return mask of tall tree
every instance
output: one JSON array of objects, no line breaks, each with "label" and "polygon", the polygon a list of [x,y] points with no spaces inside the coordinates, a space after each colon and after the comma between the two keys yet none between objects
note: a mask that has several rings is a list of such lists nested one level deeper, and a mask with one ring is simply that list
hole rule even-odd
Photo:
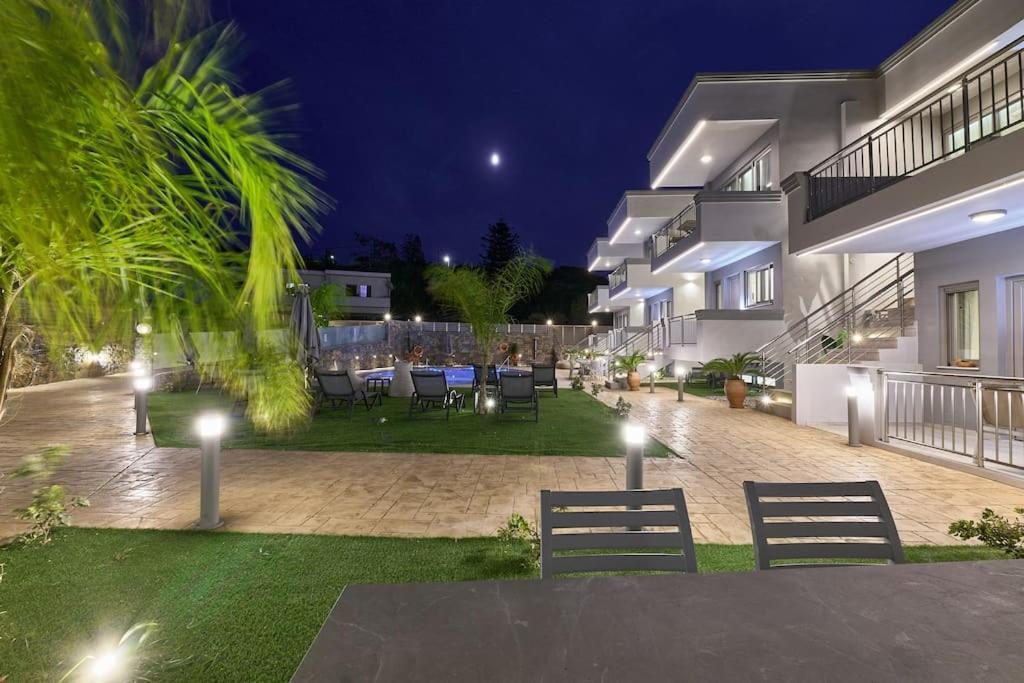
[{"label": "tall tree", "polygon": [[358,269],[380,272],[388,272],[398,259],[398,249],[394,243],[363,233],[356,233],[355,238],[357,249],[354,259],[354,264]]},{"label": "tall tree", "polygon": [[483,253],[481,257],[483,269],[488,273],[493,274],[498,272],[509,262],[522,253],[518,235],[502,217],[495,223],[490,225],[487,233],[482,239]]},{"label": "tall tree", "polygon": [[410,233],[405,235],[401,247],[401,258],[405,263],[414,265],[423,266],[427,263],[424,253],[420,236],[418,234]]},{"label": "tall tree", "polygon": [[[133,342],[134,325],[144,319],[158,332],[179,329],[241,333],[253,342],[238,353],[226,386],[248,397],[249,415],[260,429],[290,427],[309,413],[301,369],[261,343],[259,332],[283,325],[280,303],[286,281],[293,280],[299,257],[294,236],[307,237],[328,202],[309,180],[317,170],[282,144],[286,140],[268,102],[272,92],[240,93],[230,69],[239,40],[233,25],[195,30],[206,3],[186,0],[6,0],[0,4],[0,132],[0,416],[4,407],[16,350],[28,323],[43,331],[55,349],[66,343]],[[249,372],[257,361],[263,363],[259,373]]]},{"label": "tall tree", "polygon": [[539,257],[527,254],[520,254],[507,261],[497,272],[490,274],[480,268],[462,267],[431,266],[427,272],[430,293],[443,305],[459,314],[460,319],[469,323],[483,364],[488,364],[495,349],[499,325],[509,322],[509,312],[516,303],[537,293],[542,286],[545,274],[550,271],[550,263]]}]

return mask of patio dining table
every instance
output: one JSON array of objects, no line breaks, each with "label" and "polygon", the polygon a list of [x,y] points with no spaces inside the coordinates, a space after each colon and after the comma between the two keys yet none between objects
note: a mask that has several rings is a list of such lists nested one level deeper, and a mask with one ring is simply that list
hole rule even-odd
[{"label": "patio dining table", "polygon": [[995,561],[860,567],[789,569],[734,574],[650,576],[392,585],[351,585],[345,589],[293,677],[293,681],[567,681],[762,680],[878,681],[882,680],[1017,681],[1024,679],[1024,561]]}]

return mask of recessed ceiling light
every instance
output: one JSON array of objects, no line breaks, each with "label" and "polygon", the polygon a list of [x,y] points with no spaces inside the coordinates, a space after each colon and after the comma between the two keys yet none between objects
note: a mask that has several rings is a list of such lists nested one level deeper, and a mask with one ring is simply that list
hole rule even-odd
[{"label": "recessed ceiling light", "polygon": [[1005,216],[1007,212],[1005,209],[996,209],[992,210],[986,210],[970,214],[969,218],[974,222],[984,224],[993,222]]},{"label": "recessed ceiling light", "polygon": [[610,266],[610,261],[608,260],[607,259],[604,263],[604,264],[606,267]]},{"label": "recessed ceiling light", "polygon": [[642,230],[638,228],[634,230],[634,234],[636,235],[640,235],[642,232]]},{"label": "recessed ceiling light", "polygon": [[713,159],[712,155],[706,154],[700,157],[700,159],[701,163],[705,164],[709,164]]},{"label": "recessed ceiling light", "polygon": [[703,258],[700,260],[701,264],[709,264],[711,263],[711,259],[709,258]]}]

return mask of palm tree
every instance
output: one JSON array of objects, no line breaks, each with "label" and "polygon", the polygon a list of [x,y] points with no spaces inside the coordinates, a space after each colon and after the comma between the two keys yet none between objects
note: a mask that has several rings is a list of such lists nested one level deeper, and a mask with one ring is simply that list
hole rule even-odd
[{"label": "palm tree", "polygon": [[[268,104],[275,92],[239,93],[229,67],[240,38],[232,24],[197,30],[205,10],[202,0],[155,0],[150,3],[110,0],[6,0],[0,4],[0,152],[0,412],[2,416],[18,346],[29,324],[42,331],[54,349],[69,343],[133,342],[134,324],[145,319],[156,332],[180,329],[247,334],[254,341],[237,354],[227,385],[249,393],[251,415],[259,428],[287,427],[306,414],[301,369],[271,352],[262,332],[283,325],[281,301],[286,282],[294,281],[299,255],[294,238],[307,238],[328,202],[309,180],[317,170],[285,146],[290,141],[275,120],[287,109]],[[233,381],[257,359],[267,359],[271,367],[243,374],[259,383]]]},{"label": "palm tree", "polygon": [[444,306],[454,311],[469,323],[483,364],[487,365],[494,350],[498,336],[498,326],[509,322],[509,312],[516,303],[540,292],[546,274],[552,269],[550,263],[539,257],[528,254],[522,254],[510,260],[499,270],[491,275],[482,269],[471,267],[450,268],[445,266],[432,266],[427,270],[428,288],[432,295]]},{"label": "palm tree", "polygon": [[723,374],[727,377],[725,391],[731,408],[743,408],[747,392],[746,382],[741,378],[746,373],[759,368],[760,356],[752,352],[741,352],[727,358],[716,358],[701,365],[705,371]]}]

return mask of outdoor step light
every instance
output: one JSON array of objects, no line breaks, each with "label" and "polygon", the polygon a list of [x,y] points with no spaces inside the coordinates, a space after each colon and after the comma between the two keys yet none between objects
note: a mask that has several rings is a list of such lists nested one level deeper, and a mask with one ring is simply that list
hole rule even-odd
[{"label": "outdoor step light", "polygon": [[[625,464],[626,472],[626,490],[643,490],[643,467],[644,445],[646,441],[646,431],[643,425],[635,423],[626,423],[623,428],[623,437],[626,444],[626,460]],[[629,531],[640,531],[641,527],[629,527]],[[629,506],[628,510],[640,510],[639,506]]]},{"label": "outdoor step light", "polygon": [[677,364],[674,369],[674,373],[677,379],[677,402],[684,402],[685,379],[686,371],[685,367]]},{"label": "outdoor step light", "polygon": [[146,375],[142,375],[134,378],[133,383],[136,420],[136,426],[134,434],[138,436],[147,434],[148,402],[147,398],[154,385],[153,377]]},{"label": "outdoor step light", "polygon": [[848,385],[845,391],[847,398],[848,420],[848,445],[851,447],[860,447],[859,420],[859,407],[858,405],[859,391],[857,387],[853,385]]},{"label": "outdoor step light", "polygon": [[221,446],[221,437],[226,430],[227,422],[225,416],[219,413],[207,413],[199,416],[196,424],[201,444],[201,464],[200,519],[195,528],[205,530],[217,528],[223,523],[219,515],[220,450]]}]

